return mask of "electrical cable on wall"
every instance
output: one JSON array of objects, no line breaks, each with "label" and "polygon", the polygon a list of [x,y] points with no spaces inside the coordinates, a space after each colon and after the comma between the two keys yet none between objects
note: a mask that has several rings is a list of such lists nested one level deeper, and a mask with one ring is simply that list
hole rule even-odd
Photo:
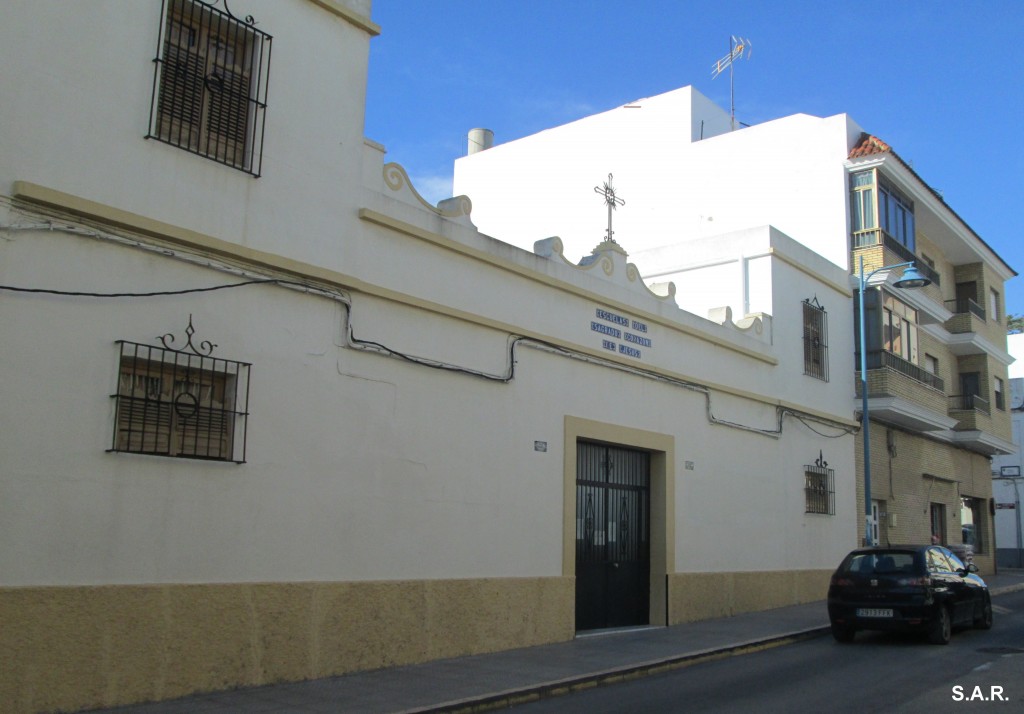
[{"label": "electrical cable on wall", "polygon": [[[701,384],[664,376],[651,370],[611,361],[541,340],[512,334],[508,336],[506,370],[499,375],[399,351],[382,343],[357,337],[353,327],[351,298],[342,292],[318,287],[303,282],[276,278],[256,278],[244,270],[194,256],[188,256],[143,242],[75,226],[47,221],[42,223],[1,225],[0,230],[12,231],[29,230],[43,230],[64,232],[117,242],[247,278],[242,281],[198,288],[137,292],[105,292],[73,291],[0,285],[0,291],[104,299],[161,297],[211,292],[258,285],[274,285],[319,295],[340,302],[346,310],[345,347],[379,354],[428,368],[460,374],[499,383],[509,383],[515,378],[516,348],[523,345],[681,388],[702,393],[705,399],[705,413],[709,423],[776,438],[782,435],[784,418],[791,416],[814,433],[824,438],[838,438],[855,433],[860,429],[797,410],[776,406],[776,427],[769,429],[746,425],[716,417],[713,410],[711,388]],[[811,426],[809,422],[825,425],[838,431],[835,435],[825,434]]]},{"label": "electrical cable on wall", "polygon": [[[857,432],[854,428],[789,408],[776,407],[777,426],[772,429],[750,426],[719,418],[714,415],[712,401],[712,390],[704,385],[668,377],[651,371],[598,358],[541,340],[513,335],[509,336],[507,348],[507,368],[503,374],[493,374],[458,365],[405,353],[378,342],[357,337],[353,329],[351,300],[342,294],[320,290],[301,282],[270,278],[249,280],[200,288],[139,292],[105,292],[73,291],[0,285],[0,290],[32,294],[109,299],[158,297],[208,292],[260,285],[274,285],[317,293],[340,302],[346,309],[346,346],[363,351],[373,352],[433,369],[452,372],[500,383],[508,383],[515,378],[515,348],[521,344],[600,366],[613,369],[678,387],[702,393],[705,399],[706,418],[710,423],[777,438],[782,435],[784,417],[791,416],[816,434],[824,438],[839,438]],[[813,422],[837,429],[840,433],[833,435],[825,434],[812,427],[808,422]]]},{"label": "electrical cable on wall", "polygon": [[161,291],[105,293],[34,288],[24,288],[12,286],[0,285],[0,290],[25,293],[42,294],[75,297],[110,298],[141,298],[180,295],[195,293],[209,292],[259,284],[302,285],[298,283],[289,283],[285,281],[274,279],[259,279],[246,281],[239,283],[225,284],[207,287]]}]

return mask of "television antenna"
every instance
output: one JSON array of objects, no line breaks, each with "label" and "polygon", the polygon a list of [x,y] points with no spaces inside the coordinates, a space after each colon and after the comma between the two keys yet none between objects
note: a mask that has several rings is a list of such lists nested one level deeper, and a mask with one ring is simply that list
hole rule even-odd
[{"label": "television antenna", "polygon": [[714,63],[712,70],[712,80],[728,67],[730,76],[730,112],[731,130],[735,130],[735,115],[733,66],[736,61],[743,58],[744,52],[749,60],[752,44],[748,39],[731,36],[728,54]]}]

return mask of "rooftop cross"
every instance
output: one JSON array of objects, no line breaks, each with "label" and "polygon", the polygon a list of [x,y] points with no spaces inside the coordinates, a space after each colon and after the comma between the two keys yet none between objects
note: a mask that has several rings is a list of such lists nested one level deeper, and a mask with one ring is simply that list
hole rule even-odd
[{"label": "rooftop cross", "polygon": [[604,195],[605,201],[608,208],[608,225],[606,233],[606,240],[614,243],[612,225],[612,212],[616,209],[617,205],[625,205],[625,201],[617,197],[616,192],[613,186],[613,175],[609,172],[607,181],[601,186],[594,187],[595,192]]}]

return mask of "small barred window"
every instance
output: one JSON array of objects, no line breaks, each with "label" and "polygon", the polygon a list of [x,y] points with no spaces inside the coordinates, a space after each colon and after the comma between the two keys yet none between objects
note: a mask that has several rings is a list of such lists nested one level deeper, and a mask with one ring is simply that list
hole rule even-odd
[{"label": "small barred window", "polygon": [[827,312],[815,299],[803,301],[804,374],[826,381],[829,379],[828,368],[828,361]]},{"label": "small barred window", "polygon": [[243,21],[200,0],[165,0],[157,56],[148,136],[258,176],[260,172],[269,70],[271,36],[254,28],[252,17]]},{"label": "small barred window", "polygon": [[830,469],[820,457],[815,465],[805,466],[805,513],[829,515],[835,515],[834,470]]},{"label": "small barred window", "polygon": [[115,426],[111,451],[245,463],[246,425],[248,413],[249,364],[210,356],[214,345],[202,342],[202,353],[193,347],[191,339],[193,332],[190,318],[187,347],[192,351],[171,349],[167,344],[174,341],[172,334],[161,337],[164,348],[120,340],[118,387],[112,398],[116,400]]}]

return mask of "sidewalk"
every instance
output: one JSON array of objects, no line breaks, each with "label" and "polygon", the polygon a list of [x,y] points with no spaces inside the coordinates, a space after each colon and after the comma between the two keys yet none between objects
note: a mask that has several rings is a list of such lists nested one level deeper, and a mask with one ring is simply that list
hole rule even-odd
[{"label": "sidewalk", "polygon": [[[669,627],[645,628],[578,637],[568,642],[364,672],[318,680],[199,695],[158,703],[102,710],[110,714],[221,714],[240,712],[289,712],[365,714],[473,711],[496,708],[628,678],[633,678],[714,657],[723,657],[818,636],[828,631],[828,618],[824,601]],[[993,595],[1024,590],[1024,570],[1002,569],[999,575],[985,578]]]}]

